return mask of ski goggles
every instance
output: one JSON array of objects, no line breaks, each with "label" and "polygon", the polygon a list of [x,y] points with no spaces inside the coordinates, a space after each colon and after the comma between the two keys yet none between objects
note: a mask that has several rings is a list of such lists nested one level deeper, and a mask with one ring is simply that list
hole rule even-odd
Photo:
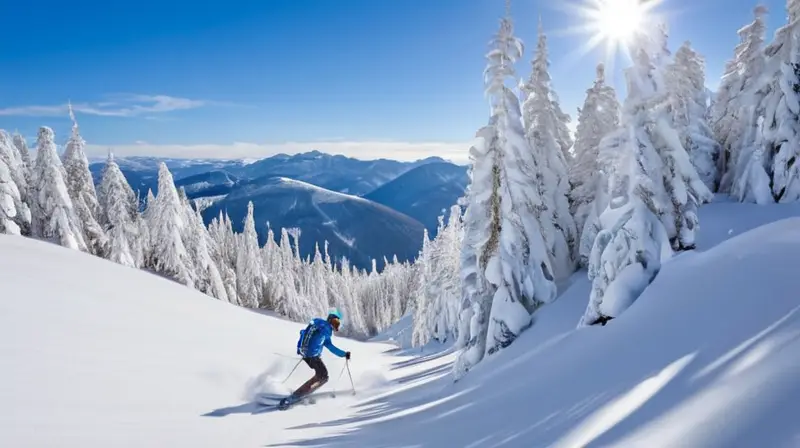
[{"label": "ski goggles", "polygon": [[336,317],[332,317],[328,319],[330,323],[331,324],[335,331],[339,331],[339,330],[341,323],[340,319]]}]

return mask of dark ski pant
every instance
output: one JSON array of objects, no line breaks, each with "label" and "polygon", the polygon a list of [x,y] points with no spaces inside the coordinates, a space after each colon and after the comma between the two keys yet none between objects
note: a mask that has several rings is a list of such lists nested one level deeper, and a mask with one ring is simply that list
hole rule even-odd
[{"label": "dark ski pant", "polygon": [[315,375],[295,391],[292,395],[295,397],[301,397],[324,385],[329,380],[327,368],[319,355],[318,357],[303,358],[303,359],[309,367],[315,371]]}]

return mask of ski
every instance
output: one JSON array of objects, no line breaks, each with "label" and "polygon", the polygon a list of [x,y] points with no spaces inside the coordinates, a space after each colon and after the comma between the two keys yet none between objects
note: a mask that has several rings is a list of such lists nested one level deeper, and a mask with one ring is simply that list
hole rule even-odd
[{"label": "ski", "polygon": [[[268,407],[276,407],[282,410],[288,409],[298,403],[309,401],[309,404],[315,404],[317,398],[336,398],[337,393],[346,392],[348,391],[326,391],[324,392],[314,392],[298,398],[292,399],[290,395],[284,395],[264,393],[258,395],[256,400],[260,405]],[[266,403],[263,401],[271,401],[275,403]]]}]

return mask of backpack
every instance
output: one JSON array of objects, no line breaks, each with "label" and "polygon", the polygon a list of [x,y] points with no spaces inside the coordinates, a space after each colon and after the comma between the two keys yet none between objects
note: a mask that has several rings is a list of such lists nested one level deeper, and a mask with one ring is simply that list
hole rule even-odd
[{"label": "backpack", "polygon": [[319,331],[319,329],[312,320],[305,329],[300,331],[300,338],[298,341],[298,349],[303,356],[305,356],[308,348],[308,346],[313,339],[314,335]]}]

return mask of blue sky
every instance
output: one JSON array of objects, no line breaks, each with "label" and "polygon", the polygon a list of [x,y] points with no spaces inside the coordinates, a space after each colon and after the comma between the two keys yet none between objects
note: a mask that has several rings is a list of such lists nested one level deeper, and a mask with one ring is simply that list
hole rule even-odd
[{"label": "blue sky", "polygon": [[[47,0],[43,3],[4,2],[5,21],[0,34],[0,128],[20,131],[32,140],[39,125],[53,126],[60,143],[66,140],[70,124],[63,106],[71,99],[91,153],[98,156],[111,147],[120,155],[160,155],[194,157],[261,157],[278,152],[298,152],[317,149],[365,158],[388,157],[411,159],[433,155],[463,160],[476,130],[487,121],[488,107],[482,92],[483,54],[504,10],[503,0],[300,0],[142,0],[135,2],[68,1]],[[526,44],[526,56],[517,64],[518,76],[527,78],[536,39],[537,20],[540,14],[550,43],[551,75],[564,109],[574,117],[594,76],[594,65],[604,57],[601,49],[578,58],[568,57],[590,37],[586,34],[570,34],[562,31],[582,24],[582,19],[557,6],[565,0],[514,0],[512,11],[517,34]],[[670,46],[673,51],[687,38],[707,58],[708,86],[715,87],[723,65],[737,42],[736,30],[752,19],[753,0],[664,0],[656,10],[669,14]],[[763,1],[770,11],[768,37],[785,22],[784,0]],[[624,80],[617,72],[614,83],[621,89]]]}]

